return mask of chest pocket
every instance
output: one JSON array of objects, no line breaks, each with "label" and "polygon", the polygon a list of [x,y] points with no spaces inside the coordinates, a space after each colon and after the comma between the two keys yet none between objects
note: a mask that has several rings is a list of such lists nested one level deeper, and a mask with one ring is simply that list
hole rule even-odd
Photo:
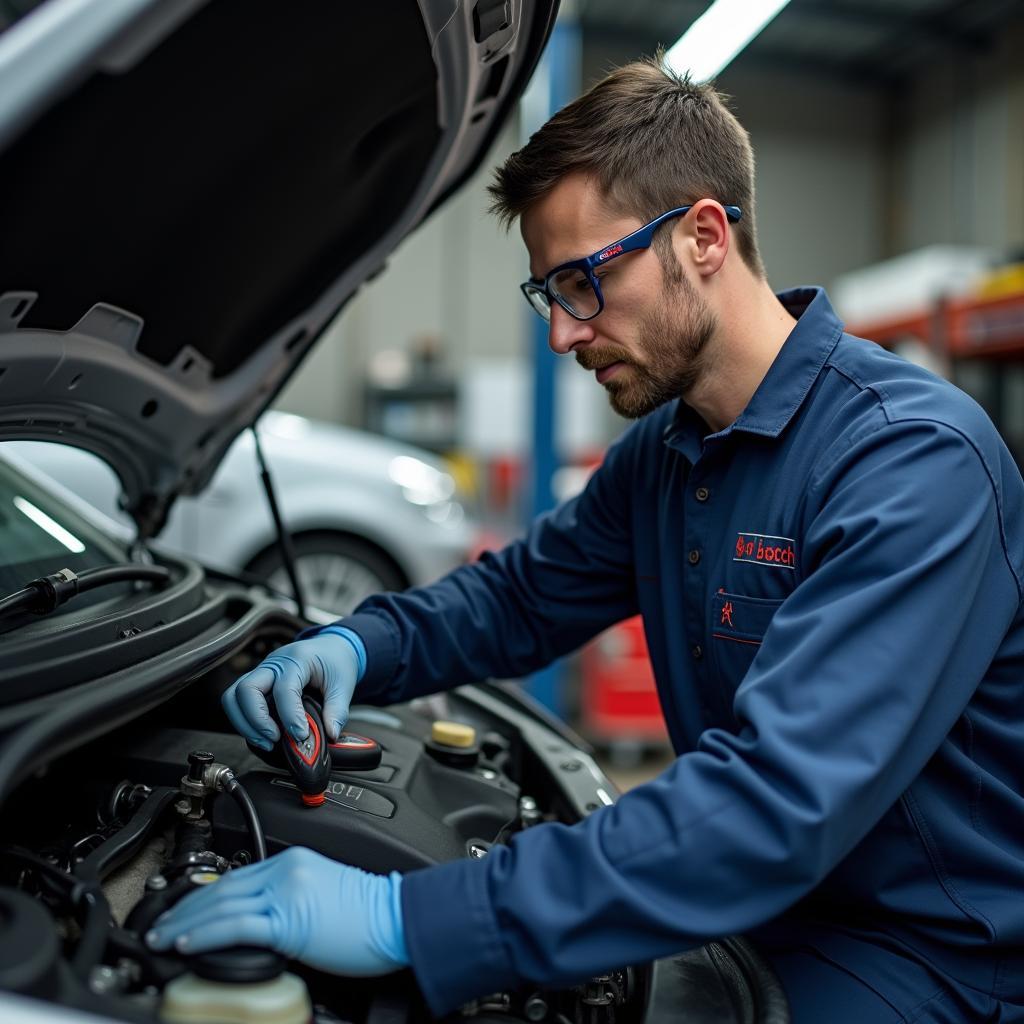
[{"label": "chest pocket", "polygon": [[781,599],[757,598],[721,591],[713,595],[710,613],[709,634],[714,667],[726,701],[730,706],[733,694],[748,671],[774,615],[782,603]]}]

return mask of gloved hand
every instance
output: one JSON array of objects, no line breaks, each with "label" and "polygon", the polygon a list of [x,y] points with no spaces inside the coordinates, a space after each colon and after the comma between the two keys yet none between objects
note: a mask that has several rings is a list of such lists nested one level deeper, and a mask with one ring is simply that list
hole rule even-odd
[{"label": "gloved hand", "polygon": [[309,731],[301,700],[304,687],[311,685],[323,694],[323,718],[329,739],[336,740],[347,720],[353,692],[365,669],[365,649],[356,633],[339,627],[330,627],[326,631],[281,647],[229,687],[222,696],[222,706],[235,729],[253,744],[269,751],[280,738],[280,731],[268,711],[267,695],[271,693],[281,722],[297,742],[304,741]]},{"label": "gloved hand", "polygon": [[198,888],[160,918],[145,940],[152,949],[163,951],[172,947],[190,954],[228,946],[243,945],[266,947],[319,969],[339,974],[366,976],[388,973],[408,965],[400,900],[402,876],[395,871],[385,878],[339,863],[305,848],[294,847],[259,863],[234,870],[215,883]]}]

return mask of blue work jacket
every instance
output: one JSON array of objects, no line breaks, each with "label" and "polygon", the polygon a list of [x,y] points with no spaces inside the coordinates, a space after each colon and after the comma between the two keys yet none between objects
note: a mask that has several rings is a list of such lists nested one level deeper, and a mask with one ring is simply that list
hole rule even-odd
[{"label": "blue work jacket", "polygon": [[[1024,625],[1021,610],[1024,545],[1024,483],[985,412],[951,384],[867,341],[846,335],[822,290],[804,288],[779,296],[798,322],[742,415],[716,434],[681,401],[668,404],[634,424],[611,449],[583,493],[535,522],[525,538],[424,588],[371,598],[345,621],[365,642],[369,666],[355,698],[372,702],[396,701],[485,677],[526,675],[620,620],[641,613],[676,760],[663,774],[574,826],[540,824],[479,860],[448,863],[405,876],[403,910],[410,960],[433,1011],[441,1013],[472,997],[529,982],[561,984],[775,922],[811,936],[816,949],[840,963],[871,945],[925,962],[938,974],[996,999],[1024,1000]],[[866,982],[884,987],[890,966],[868,964]]]}]

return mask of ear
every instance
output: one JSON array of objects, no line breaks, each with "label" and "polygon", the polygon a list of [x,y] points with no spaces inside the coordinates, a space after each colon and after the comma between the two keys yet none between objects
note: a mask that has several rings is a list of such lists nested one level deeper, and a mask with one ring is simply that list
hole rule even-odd
[{"label": "ear", "polygon": [[700,199],[678,223],[678,229],[682,234],[681,242],[690,263],[700,276],[711,276],[721,269],[729,250],[731,238],[728,218],[721,204],[712,199]]}]

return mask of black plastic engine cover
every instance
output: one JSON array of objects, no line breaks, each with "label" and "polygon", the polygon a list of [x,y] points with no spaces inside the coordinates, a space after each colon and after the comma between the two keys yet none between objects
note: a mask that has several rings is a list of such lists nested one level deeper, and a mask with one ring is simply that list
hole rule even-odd
[{"label": "black plastic engine cover", "polygon": [[[517,817],[519,790],[507,778],[483,768],[456,768],[438,763],[426,753],[421,738],[381,726],[360,726],[360,731],[378,741],[384,749],[380,767],[366,772],[332,772],[324,803],[318,807],[305,806],[289,774],[270,770],[249,772],[239,778],[256,805],[271,853],[292,845],[304,845],[333,858],[378,873],[404,871],[462,857],[478,855]],[[217,798],[213,818],[217,851],[227,856],[249,845],[243,818],[232,800]]]}]

